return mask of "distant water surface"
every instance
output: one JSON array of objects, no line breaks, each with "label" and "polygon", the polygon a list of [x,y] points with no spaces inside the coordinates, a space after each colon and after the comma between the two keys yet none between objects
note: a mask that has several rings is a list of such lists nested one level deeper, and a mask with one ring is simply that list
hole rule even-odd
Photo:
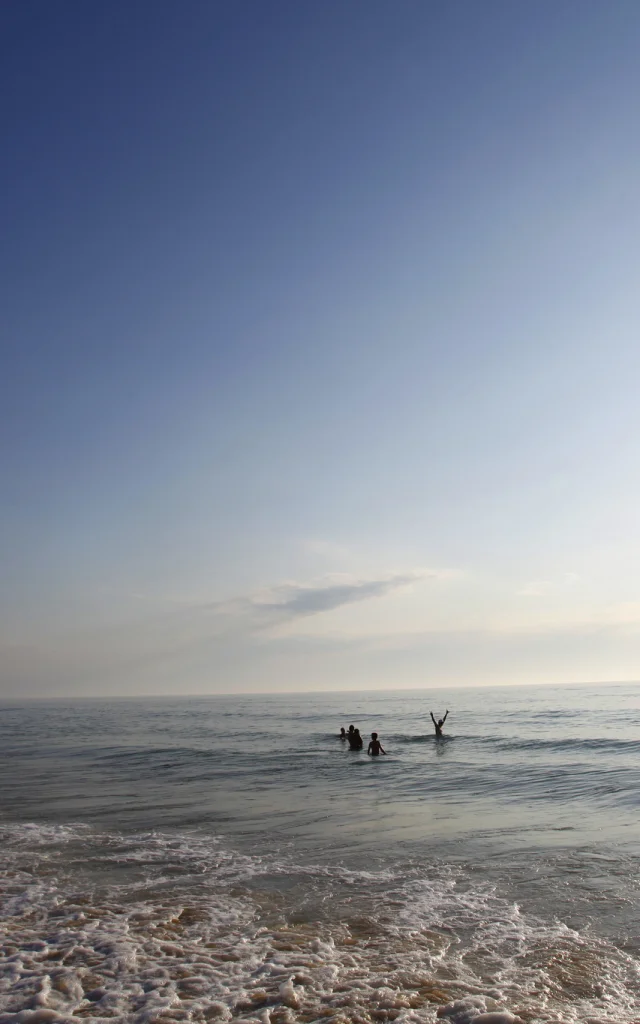
[{"label": "distant water surface", "polygon": [[[5,933],[0,958],[0,1022],[53,1019],[141,1021],[240,1019],[268,1024],[302,1024],[327,1019],[358,1024],[390,1020],[435,1021],[438,1007],[460,1001],[449,1012],[453,1024],[464,1024],[483,1009],[507,1009],[529,1022],[640,1022],[640,687],[613,687],[513,688],[283,696],[15,703],[0,705],[0,855]],[[349,752],[337,734],[352,722],[362,730],[365,753]],[[372,730],[378,731],[389,756],[371,760],[365,754]],[[436,741],[428,711],[440,716],[450,708],[444,739]]]}]

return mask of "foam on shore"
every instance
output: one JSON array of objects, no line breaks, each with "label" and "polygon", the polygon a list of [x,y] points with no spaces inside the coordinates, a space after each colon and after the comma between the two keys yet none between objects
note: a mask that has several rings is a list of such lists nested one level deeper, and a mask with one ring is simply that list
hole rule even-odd
[{"label": "foam on shore", "polygon": [[170,1021],[243,1021],[256,1024],[311,1024],[325,1020],[363,1024],[391,1021],[456,1024],[514,1024],[518,1021],[607,1024],[631,1022],[640,990],[639,963],[612,944],[552,922],[529,918],[486,883],[475,884],[461,866],[416,864],[411,875],[295,863],[284,856],[248,856],[201,832],[122,834],[79,827],[15,826],[1,829],[4,933],[0,956],[0,1024],[105,1020],[154,1024]]}]

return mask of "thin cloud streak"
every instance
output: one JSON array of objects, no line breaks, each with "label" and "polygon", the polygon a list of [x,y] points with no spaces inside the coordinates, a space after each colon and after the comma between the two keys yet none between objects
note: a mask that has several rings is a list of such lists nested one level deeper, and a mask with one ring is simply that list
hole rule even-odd
[{"label": "thin cloud streak", "polygon": [[429,569],[417,569],[408,572],[391,574],[376,578],[354,578],[350,576],[333,574],[321,577],[317,582],[307,584],[288,582],[251,595],[205,605],[193,606],[192,611],[195,616],[207,612],[210,629],[216,632],[238,632],[249,634],[335,610],[352,604],[381,598],[430,578],[446,578],[451,572]]},{"label": "thin cloud streak", "polygon": [[324,582],[315,586],[289,584],[274,588],[269,596],[252,600],[251,606],[259,612],[265,612],[273,614],[281,620],[292,619],[334,610],[345,605],[380,597],[435,575],[435,572],[423,571],[415,571],[410,573],[392,575],[379,579],[357,580],[341,582]]}]

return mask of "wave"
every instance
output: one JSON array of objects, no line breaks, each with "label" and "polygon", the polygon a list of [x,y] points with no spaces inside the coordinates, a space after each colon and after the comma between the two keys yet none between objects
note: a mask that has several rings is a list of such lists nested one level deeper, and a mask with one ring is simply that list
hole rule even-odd
[{"label": "wave", "polygon": [[340,864],[303,863],[291,851],[242,853],[221,838],[195,830],[126,834],[80,826],[0,826],[6,936],[0,955],[0,1022],[55,1020],[113,1018],[140,1021],[160,1019],[244,1021],[256,1024],[292,1024],[323,1019],[409,1020],[425,1024],[443,1016],[453,1024],[468,1024],[485,1010],[501,1014],[495,1021],[511,1022],[510,1010],[530,1022],[546,1020],[617,1022],[630,1020],[640,993],[639,961],[607,940],[528,913],[495,885],[459,864],[410,862],[391,868],[352,870]]},{"label": "wave", "polygon": [[640,740],[632,739],[617,739],[602,737],[585,738],[575,737],[514,739],[497,737],[488,741],[497,744],[502,750],[515,750],[528,751],[532,750],[585,751],[640,751]]},{"label": "wave", "polygon": [[430,733],[416,735],[410,734],[392,734],[387,738],[389,743],[404,744],[429,743],[438,742],[449,742],[457,738],[453,735],[445,734],[439,737],[432,732]]},{"label": "wave", "polygon": [[505,751],[528,751],[543,750],[574,751],[582,749],[586,751],[636,751],[640,751],[640,739],[621,739],[602,737],[572,737],[554,738],[534,737],[525,738],[496,735],[492,736],[460,733],[452,734],[445,733],[439,738],[434,733],[420,734],[399,734],[386,736],[387,741],[398,745],[458,741],[463,744],[470,743],[496,748]]}]

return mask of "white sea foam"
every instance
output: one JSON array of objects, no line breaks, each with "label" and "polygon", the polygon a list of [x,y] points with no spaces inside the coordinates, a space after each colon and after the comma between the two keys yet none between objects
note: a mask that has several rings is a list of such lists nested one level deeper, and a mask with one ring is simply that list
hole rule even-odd
[{"label": "white sea foam", "polygon": [[[640,987],[638,963],[611,944],[553,922],[530,918],[487,883],[477,884],[465,869],[448,865],[414,866],[413,873],[360,871],[296,863],[294,858],[240,854],[203,832],[124,834],[71,827],[16,827],[4,829],[4,933],[0,959],[0,1024],[71,1020],[136,1022],[241,1020],[258,1024],[306,1024],[327,1019],[358,1024],[392,1021],[422,1024],[441,1018],[450,1024],[512,1024],[519,1018],[528,1022],[631,1022]],[[291,885],[269,885],[274,875]]]}]

